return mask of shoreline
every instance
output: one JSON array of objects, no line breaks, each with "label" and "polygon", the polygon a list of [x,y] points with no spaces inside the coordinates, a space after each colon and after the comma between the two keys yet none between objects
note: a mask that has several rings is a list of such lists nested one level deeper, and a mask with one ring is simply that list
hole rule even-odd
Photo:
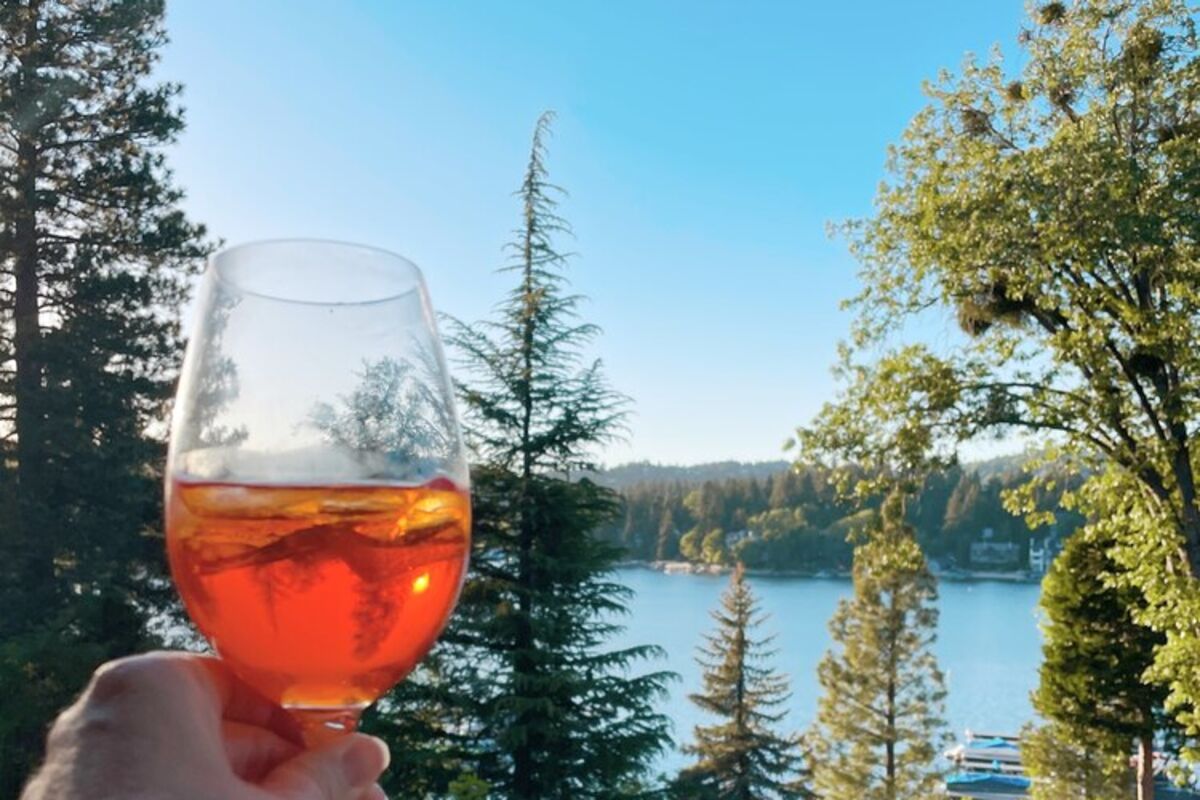
[{"label": "shoreline", "polygon": [[[734,567],[727,565],[708,564],[683,561],[650,561],[628,560],[616,563],[616,568],[635,568],[646,569],[669,575],[707,575],[716,576],[729,574]],[[1011,583],[1039,584],[1042,576],[1033,575],[1026,571],[955,570],[933,570],[933,574],[939,581],[956,582],[970,582],[987,581]],[[848,570],[789,570],[747,567],[745,571],[748,576],[757,577],[832,580],[849,580],[852,573]]]}]

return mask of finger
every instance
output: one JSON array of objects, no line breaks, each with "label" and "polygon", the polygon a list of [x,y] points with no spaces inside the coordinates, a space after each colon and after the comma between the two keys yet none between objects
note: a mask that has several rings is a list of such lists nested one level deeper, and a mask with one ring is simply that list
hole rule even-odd
[{"label": "finger", "polygon": [[198,674],[216,693],[217,701],[223,719],[260,727],[271,731],[283,739],[298,746],[303,746],[302,730],[294,717],[276,703],[269,700],[238,678],[224,662],[217,658],[206,656],[189,656],[189,662]]},{"label": "finger", "polygon": [[222,726],[223,739],[229,763],[235,775],[244,781],[257,783],[281,764],[302,752],[302,748],[263,728],[245,723],[225,721]]},{"label": "finger", "polygon": [[387,796],[379,784],[375,784],[370,787],[360,796],[358,800],[388,800]]},{"label": "finger", "polygon": [[198,657],[182,653],[154,652],[110,661],[97,668],[86,690],[73,708],[89,719],[101,718],[129,733],[133,729],[153,738],[162,736],[163,730],[184,720],[190,725],[216,725],[220,719],[218,700],[211,681],[196,679],[203,672],[192,663]]},{"label": "finger", "polygon": [[361,734],[351,734],[316,748],[280,765],[260,784],[261,788],[280,800],[343,800],[347,797],[356,797],[372,787],[389,763],[390,756],[385,745],[380,740]]},{"label": "finger", "polygon": [[93,683],[98,687],[104,683],[121,687],[125,693],[145,694],[159,702],[182,698],[185,694],[169,686],[182,681],[188,682],[211,709],[213,722],[218,723],[224,719],[262,727],[299,746],[303,745],[302,733],[299,725],[292,716],[277,704],[265,698],[235,675],[226,663],[215,657],[184,652],[158,651],[111,662],[97,671],[97,678]]}]

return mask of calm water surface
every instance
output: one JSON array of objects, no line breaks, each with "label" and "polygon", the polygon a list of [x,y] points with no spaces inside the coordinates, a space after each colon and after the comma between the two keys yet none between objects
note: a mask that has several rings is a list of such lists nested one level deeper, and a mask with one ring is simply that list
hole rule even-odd
[{"label": "calm water surface", "polygon": [[[951,734],[959,737],[964,729],[1013,734],[1032,716],[1028,693],[1036,686],[1041,643],[1036,614],[1039,586],[996,582],[944,582],[939,586],[941,615],[936,653],[947,680],[946,716]],[[618,644],[658,644],[669,654],[662,667],[681,674],[682,681],[674,685],[666,711],[674,721],[676,742],[689,742],[693,725],[708,720],[686,697],[700,689],[700,671],[693,657],[703,634],[714,629],[709,613],[728,584],[728,576],[666,575],[645,568],[620,569],[617,578],[636,592],[626,630]],[[819,693],[815,667],[831,643],[827,623],[838,601],[852,592],[849,580],[753,577],[750,582],[769,618],[763,632],[776,635],[774,667],[791,675],[793,694],[786,723],[794,730],[806,729],[814,717]],[[663,759],[662,768],[673,771],[687,761],[678,751]]]}]

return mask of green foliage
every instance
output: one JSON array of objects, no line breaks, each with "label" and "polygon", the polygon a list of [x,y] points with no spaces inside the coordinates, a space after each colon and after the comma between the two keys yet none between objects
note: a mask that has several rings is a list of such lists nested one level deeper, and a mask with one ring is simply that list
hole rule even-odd
[{"label": "green foliage", "polygon": [[708,532],[704,537],[701,544],[701,557],[704,562],[712,564],[722,564],[727,562],[728,558],[724,532],[717,528]]},{"label": "green foliage", "polygon": [[704,537],[699,529],[693,529],[683,536],[679,542],[679,551],[681,556],[687,560],[697,562],[703,560],[702,549],[702,542]]},{"label": "green foliage", "polygon": [[1079,786],[1113,784],[1113,761],[1125,767],[1114,776],[1116,790],[1129,785],[1128,755],[1135,743],[1149,761],[1159,731],[1173,727],[1163,713],[1167,688],[1147,680],[1156,650],[1166,638],[1136,621],[1146,602],[1139,589],[1120,579],[1121,568],[1110,554],[1113,544],[1110,528],[1090,526],[1072,536],[1043,582],[1041,605],[1045,620],[1043,654],[1039,686],[1032,698],[1035,709],[1052,724],[1039,732],[1038,747],[1063,751],[1029,764],[1030,774],[1046,780],[1047,786],[1065,786],[1064,770]]},{"label": "green foliage", "polygon": [[937,627],[936,584],[909,529],[904,526],[902,502],[894,493],[883,506],[882,527],[854,551],[854,597],[841,601],[829,625],[836,648],[825,655],[817,670],[822,691],[815,725],[809,736],[812,752],[813,785],[818,796],[832,800],[894,800],[930,796],[940,790],[941,780],[936,764],[943,738],[941,714],[945,696],[943,679],[932,650]]},{"label": "green foliage", "polygon": [[73,697],[95,664],[145,644],[144,618],[167,602],[163,585],[159,467],[165,450],[160,432],[180,348],[178,314],[191,268],[208,252],[202,229],[189,223],[178,208],[182,194],[173,184],[162,153],[183,128],[178,84],[153,82],[150,74],[165,40],[162,0],[86,1],[0,4],[0,304],[0,608],[0,796],[13,797],[41,748],[45,726],[52,713]]},{"label": "green foliage", "polygon": [[1152,663],[1144,676],[1147,681],[1166,687],[1165,708],[1183,729],[1176,736],[1182,755],[1194,762],[1200,760],[1200,749],[1195,745],[1200,722],[1195,700],[1200,689],[1200,677],[1195,674],[1195,664],[1200,663],[1200,637],[1195,636],[1192,621],[1200,617],[1200,598],[1191,589],[1193,577],[1177,567],[1184,562],[1178,530],[1161,511],[1145,503],[1138,491],[1138,480],[1120,470],[1112,468],[1089,479],[1075,498],[1079,508],[1095,521],[1088,524],[1092,535],[1111,544],[1109,553],[1118,568],[1105,575],[1107,581],[1122,589],[1139,592],[1145,603],[1134,608],[1135,620],[1161,633],[1166,639],[1156,649]]},{"label": "green foliage", "polygon": [[452,800],[488,800],[489,784],[475,776],[468,774],[463,774],[450,783],[449,789]]},{"label": "green foliage", "polygon": [[[691,489],[677,482],[633,484],[622,490],[623,515],[598,530],[600,536],[623,547],[628,557],[647,561],[679,558],[698,563],[743,563],[748,567],[812,572],[850,569],[852,541],[873,522],[871,504],[857,509],[840,496],[824,468],[804,466],[759,480],[752,478],[709,481]],[[924,480],[909,505],[907,519],[915,528],[924,553],[948,566],[970,566],[970,545],[984,529],[991,528],[996,541],[1018,543],[1023,564],[1033,531],[1006,509],[1005,495],[1028,484],[1018,465],[1004,461],[999,468],[986,464],[965,469],[958,466],[932,472]],[[1052,507],[1066,491],[1080,483],[1055,465],[1043,469],[1043,475],[1057,483],[1033,496],[1040,507]],[[1082,517],[1066,510],[1051,515],[1060,534],[1067,534],[1078,525]]]},{"label": "green foliage", "polygon": [[3,694],[0,719],[0,751],[4,757],[3,789],[14,798],[38,758],[48,723],[86,684],[96,666],[111,658],[146,649],[152,642],[145,633],[143,615],[121,595],[110,591],[92,593],[39,618],[22,632],[0,638],[0,690]]},{"label": "green foliage", "polygon": [[[1082,0],[1044,5],[1022,36],[1018,70],[1007,69],[998,54],[985,64],[969,57],[957,75],[944,73],[926,88],[930,99],[892,151],[873,217],[844,227],[861,267],[862,291],[850,303],[858,315],[840,362],[843,394],[797,437],[805,455],[864,467],[868,476],[910,477],[952,459],[960,441],[1020,431],[1048,443],[1094,482],[1087,491],[1094,496],[1114,488],[1109,467],[1119,473],[1126,493],[1107,502],[1137,504],[1116,535],[1149,604],[1142,618],[1167,635],[1155,669],[1173,686],[1172,704],[1186,714],[1200,700],[1198,588],[1200,533],[1194,418],[1200,403],[1200,283],[1196,279],[1200,253],[1200,53],[1194,6],[1186,0]],[[936,352],[903,336],[907,326],[932,314],[956,318],[963,335],[948,337]],[[1036,511],[1019,492],[1010,505],[1025,513]],[[865,495],[878,487],[866,480],[857,487]]]},{"label": "green foliage", "polygon": [[1135,618],[1144,603],[1141,593],[1131,585],[1114,585],[1119,567],[1109,555],[1111,544],[1100,531],[1085,528],[1070,538],[1043,582],[1041,602],[1044,642],[1039,686],[1032,698],[1039,714],[1087,738],[1099,731],[1124,739],[1127,751],[1134,740],[1153,737],[1161,722],[1158,715],[1165,699],[1166,689],[1143,679],[1153,662],[1154,651],[1166,640],[1164,636],[1138,623]]},{"label": "green foliage", "polygon": [[787,679],[764,664],[775,652],[768,649],[771,639],[754,639],[754,634],[764,621],[740,563],[732,574],[730,586],[722,598],[721,609],[711,614],[718,625],[715,633],[707,636],[698,661],[703,669],[703,692],[692,695],[690,700],[721,721],[713,725],[698,725],[694,731],[695,742],[685,747],[683,752],[697,757],[697,762],[682,772],[674,788],[679,797],[710,797],[714,800],[767,800],[810,796],[802,784],[802,762],[796,738],[781,735],[775,730],[786,714],[779,710],[790,698]]},{"label": "green foliage", "polygon": [[662,672],[637,673],[638,665],[662,655],[657,647],[612,648],[611,643],[631,592],[610,579],[620,551],[593,533],[618,510],[614,493],[588,479],[565,480],[562,473],[590,468],[590,449],[618,434],[625,400],[606,387],[598,363],[583,364],[580,353],[596,329],[575,321],[579,297],[565,293],[566,257],[554,248],[554,236],[569,229],[555,211],[554,187],[547,182],[544,157],[551,116],[540,118],[520,196],[524,216],[511,249],[518,282],[493,322],[473,326],[457,325],[454,339],[471,377],[463,388],[470,442],[483,465],[473,473],[473,550],[470,574],[453,621],[427,664],[389,697],[378,728],[404,756],[400,771],[394,768],[388,788],[400,796],[414,796],[414,790],[443,797],[464,772],[486,783],[489,797],[534,800],[639,796],[651,762],[670,744],[668,719],[654,710],[673,675]]},{"label": "green foliage", "polygon": [[1127,800],[1133,795],[1133,773],[1129,767],[1129,750],[1126,738],[1097,732],[1093,738],[1079,739],[1075,732],[1054,723],[1042,727],[1028,726],[1022,731],[1020,742],[1022,761],[1031,776],[1036,777],[1029,795],[1032,800]]}]

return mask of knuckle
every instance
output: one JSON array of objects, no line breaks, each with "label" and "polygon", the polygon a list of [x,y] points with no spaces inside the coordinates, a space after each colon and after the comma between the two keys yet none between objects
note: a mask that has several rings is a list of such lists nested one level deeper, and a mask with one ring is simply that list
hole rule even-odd
[{"label": "knuckle", "polygon": [[59,715],[51,727],[47,739],[47,747],[49,751],[65,751],[77,746],[82,742],[97,742],[102,738],[118,733],[120,718],[119,709],[111,704],[103,704],[80,701]]},{"label": "knuckle", "polygon": [[77,726],[76,719],[79,713],[77,707],[73,706],[58,715],[49,729],[46,740],[46,746],[47,752],[52,753],[68,748],[73,742]]},{"label": "knuckle", "polygon": [[172,688],[178,688],[189,680],[186,671],[180,668],[180,661],[163,654],[154,653],[145,655],[131,656],[104,663],[95,671],[86,697],[90,703],[124,702],[137,695],[161,696]]},{"label": "knuckle", "polygon": [[119,734],[122,727],[123,717],[118,708],[106,705],[89,707],[83,710],[74,723],[74,730],[79,737],[88,741],[96,741],[104,737],[110,737]]},{"label": "knuckle", "polygon": [[93,758],[100,757],[111,766],[120,750],[120,743],[126,738],[119,720],[109,709],[90,707],[78,703],[59,715],[50,728],[46,738],[46,766],[78,766],[84,757]]},{"label": "knuckle", "polygon": [[101,665],[94,673],[86,698],[88,704],[104,704],[127,696],[138,690],[146,679],[145,670],[137,658],[124,658]]},{"label": "knuckle", "polygon": [[135,656],[108,662],[96,670],[88,687],[62,721],[64,731],[89,739],[116,734],[125,727],[137,725],[150,709],[162,703],[163,698],[172,696],[175,690],[171,687],[175,671],[162,659],[143,656]]}]

